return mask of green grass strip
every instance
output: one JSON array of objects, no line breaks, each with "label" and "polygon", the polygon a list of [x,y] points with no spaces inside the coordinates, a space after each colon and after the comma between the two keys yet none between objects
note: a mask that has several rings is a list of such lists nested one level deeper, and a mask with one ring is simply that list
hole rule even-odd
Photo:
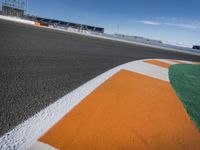
[{"label": "green grass strip", "polygon": [[169,70],[169,74],[170,82],[177,95],[183,104],[185,108],[192,120],[195,124],[199,131],[200,131],[200,65],[183,64],[179,64],[177,65],[173,65]]}]

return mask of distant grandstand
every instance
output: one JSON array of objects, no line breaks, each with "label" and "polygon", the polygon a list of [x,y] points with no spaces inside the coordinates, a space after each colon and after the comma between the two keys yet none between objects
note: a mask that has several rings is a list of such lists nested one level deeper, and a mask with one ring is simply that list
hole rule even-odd
[{"label": "distant grandstand", "polygon": [[70,28],[75,29],[79,31],[86,31],[91,32],[104,33],[104,28],[98,27],[87,25],[76,23],[75,23],[64,21],[53,19],[49,19],[35,16],[25,15],[26,19],[38,22],[43,25],[46,26],[51,26],[55,28],[69,29]]}]

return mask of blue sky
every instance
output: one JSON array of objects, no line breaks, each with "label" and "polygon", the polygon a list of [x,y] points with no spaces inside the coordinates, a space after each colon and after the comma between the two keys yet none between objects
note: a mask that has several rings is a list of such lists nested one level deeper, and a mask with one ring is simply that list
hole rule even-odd
[{"label": "blue sky", "polygon": [[159,39],[166,41],[182,43],[189,45],[196,44],[200,44],[200,0],[28,0],[28,13],[31,14],[51,18],[55,18],[80,23],[88,24],[97,26],[104,27],[107,33],[119,33],[131,35],[135,35],[142,36],[150,38]]}]

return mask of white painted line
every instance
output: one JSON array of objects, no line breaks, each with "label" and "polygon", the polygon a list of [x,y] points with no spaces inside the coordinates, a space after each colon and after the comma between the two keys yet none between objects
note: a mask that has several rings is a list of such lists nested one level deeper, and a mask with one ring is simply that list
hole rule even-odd
[{"label": "white painted line", "polygon": [[30,149],[31,150],[59,150],[47,144],[37,141]]},{"label": "white painted line", "polygon": [[181,63],[186,64],[197,64],[194,62],[181,60],[177,60]]},{"label": "white painted line", "polygon": [[178,63],[170,60],[162,59],[155,59],[157,60],[168,64],[173,65],[178,64]]},{"label": "white painted line", "polygon": [[124,68],[127,70],[138,73],[151,77],[165,81],[169,81],[168,73],[168,69],[166,68],[165,68],[158,66],[154,65],[144,62],[139,61],[134,63],[133,64],[126,67]]}]

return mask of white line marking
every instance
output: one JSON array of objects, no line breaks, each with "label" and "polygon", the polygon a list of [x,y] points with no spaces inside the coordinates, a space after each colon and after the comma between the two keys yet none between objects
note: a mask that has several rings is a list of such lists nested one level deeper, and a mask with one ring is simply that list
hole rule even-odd
[{"label": "white line marking", "polygon": [[174,62],[170,60],[162,59],[155,59],[157,60],[168,64],[172,65],[179,64],[176,62]]},{"label": "white line marking", "polygon": [[138,73],[151,77],[165,81],[169,81],[168,73],[168,69],[166,68],[161,67],[154,65],[144,62],[139,62],[140,61],[133,63],[133,64],[126,67],[124,68],[127,70]]},{"label": "white line marking", "polygon": [[43,143],[39,141],[38,141],[28,150],[59,150],[47,144]]},{"label": "white line marking", "polygon": [[181,60],[177,60],[181,63],[186,64],[197,64],[194,62]]}]

